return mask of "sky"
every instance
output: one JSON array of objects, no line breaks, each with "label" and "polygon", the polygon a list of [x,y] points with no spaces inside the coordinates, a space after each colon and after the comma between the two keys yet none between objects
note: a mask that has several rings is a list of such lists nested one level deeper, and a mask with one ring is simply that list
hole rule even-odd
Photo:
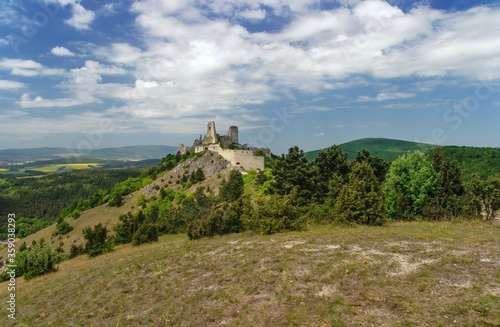
[{"label": "sky", "polygon": [[225,134],[229,126],[239,126],[240,144],[270,148],[277,155],[296,145],[307,151],[368,137],[381,137],[436,144],[500,147],[500,3],[494,1],[322,0],[154,0],[120,1],[85,0],[3,0],[0,4],[0,149],[56,146],[90,150],[97,148],[147,144],[190,145],[201,133],[205,134],[207,121],[215,121],[218,134]]}]

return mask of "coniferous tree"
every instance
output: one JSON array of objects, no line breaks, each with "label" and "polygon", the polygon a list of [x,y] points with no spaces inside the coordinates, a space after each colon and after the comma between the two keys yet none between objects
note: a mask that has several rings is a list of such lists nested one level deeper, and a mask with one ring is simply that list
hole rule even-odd
[{"label": "coniferous tree", "polygon": [[321,202],[327,195],[329,191],[330,182],[335,175],[343,180],[343,183],[347,182],[350,166],[348,160],[348,154],[342,150],[338,145],[334,145],[324,150],[320,151],[317,157],[312,164],[312,177],[315,188],[315,195],[317,200]]},{"label": "coniferous tree", "polygon": [[364,149],[362,151],[357,153],[353,163],[359,163],[366,162],[370,165],[373,170],[373,172],[379,181],[380,182],[384,182],[389,167],[388,163],[381,158],[377,156],[377,157],[372,156],[368,150]]},{"label": "coniferous tree", "polygon": [[85,251],[91,258],[96,256],[112,250],[111,242],[107,238],[108,229],[100,223],[96,225],[95,224],[94,229],[88,227],[83,230],[84,237],[87,241],[85,247]]},{"label": "coniferous tree", "polygon": [[298,196],[311,201],[315,189],[312,177],[311,165],[309,163],[302,150],[296,146],[289,149],[288,155],[282,155],[282,158],[276,162],[273,171],[275,181],[271,190],[271,191],[280,195],[290,194],[293,189],[297,188],[298,192]]},{"label": "coniferous tree", "polygon": [[372,167],[365,161],[360,163],[355,163],[349,176],[349,182],[343,186],[339,196],[335,204],[334,211],[340,222],[348,224],[382,225],[385,221],[385,201],[383,191],[378,180],[373,171]]},{"label": "coniferous tree", "polygon": [[244,183],[242,175],[238,170],[231,170],[229,174],[229,178],[227,182],[225,180],[221,181],[220,188],[220,196],[223,201],[233,202],[240,198],[243,194],[244,188]]},{"label": "coniferous tree", "polygon": [[464,188],[465,190],[463,207],[464,213],[473,218],[479,218],[481,215],[483,203],[484,193],[484,181],[480,178],[478,174],[473,174],[470,180],[464,184]]}]

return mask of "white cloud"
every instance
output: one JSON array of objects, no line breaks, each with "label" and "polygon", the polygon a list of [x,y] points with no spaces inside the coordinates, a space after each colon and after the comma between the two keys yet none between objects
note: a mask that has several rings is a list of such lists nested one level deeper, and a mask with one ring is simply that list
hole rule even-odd
[{"label": "white cloud", "polygon": [[0,46],[5,46],[9,44],[9,41],[5,39],[0,38]]},{"label": "white cloud", "polygon": [[14,90],[25,87],[25,84],[16,81],[4,80],[0,80],[0,90]]},{"label": "white cloud", "polygon": [[59,75],[65,75],[65,71],[62,69],[55,69],[47,68],[40,64],[32,60],[9,59],[5,59],[0,60],[0,70],[10,70],[10,74],[13,75],[28,77],[42,76]]},{"label": "white cloud", "polygon": [[40,96],[35,97],[34,99],[31,99],[28,94],[23,94],[19,102],[18,103],[21,108],[40,108],[47,107],[51,108],[56,107],[66,107],[80,105],[86,103],[74,98],[53,99],[55,100],[45,99]]},{"label": "white cloud", "polygon": [[320,137],[325,135],[323,134],[325,133],[322,132],[314,134],[315,137]]},{"label": "white cloud", "polygon": [[399,99],[405,99],[410,98],[416,96],[416,94],[412,93],[405,93],[401,92],[389,93],[383,92],[381,93],[380,93],[375,97],[374,98],[366,96],[359,96],[357,100],[359,102],[380,101],[392,100]]},{"label": "white cloud", "polygon": [[257,9],[253,10],[251,9],[247,9],[238,13],[238,16],[251,21],[258,21],[262,20],[266,18],[266,11],[262,9]]},{"label": "white cloud", "polygon": [[72,17],[65,20],[65,23],[73,27],[78,30],[86,30],[90,29],[90,25],[95,18],[95,14],[93,11],[85,9],[81,4],[81,0],[43,0],[47,3],[57,3],[63,6],[70,6],[72,13]]},{"label": "white cloud", "polygon": [[71,51],[64,47],[57,46],[52,49],[51,48],[51,53],[57,56],[74,56],[75,54],[71,52]]}]

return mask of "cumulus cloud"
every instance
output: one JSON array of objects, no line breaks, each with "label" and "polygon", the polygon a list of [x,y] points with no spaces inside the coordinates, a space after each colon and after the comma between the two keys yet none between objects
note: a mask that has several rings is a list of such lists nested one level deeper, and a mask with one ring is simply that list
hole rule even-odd
[{"label": "cumulus cloud", "polygon": [[52,49],[51,48],[51,53],[57,56],[74,56],[75,54],[71,52],[71,51],[64,47],[57,46]]},{"label": "cumulus cloud", "polygon": [[73,27],[78,30],[86,30],[90,29],[90,25],[95,18],[95,14],[93,11],[85,9],[81,4],[81,0],[45,0],[46,3],[57,3],[62,6],[71,6],[72,17],[65,20],[65,23]]}]

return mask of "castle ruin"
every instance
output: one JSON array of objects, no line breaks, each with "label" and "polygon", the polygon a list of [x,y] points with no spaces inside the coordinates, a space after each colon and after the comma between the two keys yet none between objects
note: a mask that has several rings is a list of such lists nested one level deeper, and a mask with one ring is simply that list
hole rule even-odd
[{"label": "castle ruin", "polygon": [[260,150],[266,155],[270,157],[271,153],[269,148],[260,148],[248,147],[247,144],[239,145],[238,134],[238,126],[230,126],[226,134],[227,135],[220,136],[216,131],[215,122],[211,121],[207,125],[207,132],[205,136],[200,135],[199,139],[196,139],[191,147],[188,147],[183,144],[179,144],[179,151],[182,155],[193,151],[197,153],[205,151],[209,151],[217,153],[230,162],[232,167],[241,167],[246,170],[264,170],[264,157],[253,155]]}]

